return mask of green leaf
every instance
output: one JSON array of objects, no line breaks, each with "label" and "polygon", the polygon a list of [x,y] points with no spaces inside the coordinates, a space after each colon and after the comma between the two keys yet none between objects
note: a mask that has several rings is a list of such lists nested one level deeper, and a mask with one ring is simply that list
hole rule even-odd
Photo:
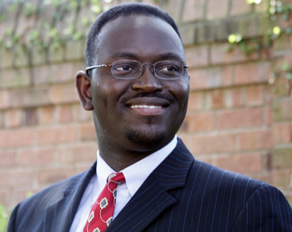
[{"label": "green leaf", "polygon": [[290,80],[292,80],[292,72],[289,72],[287,75],[287,79]]},{"label": "green leaf", "polygon": [[289,70],[289,64],[287,61],[283,63],[280,68],[282,72],[283,71],[285,72]]},{"label": "green leaf", "polygon": [[30,16],[36,11],[36,6],[31,3],[27,2],[26,4],[25,2],[24,11],[25,16],[29,17]]}]

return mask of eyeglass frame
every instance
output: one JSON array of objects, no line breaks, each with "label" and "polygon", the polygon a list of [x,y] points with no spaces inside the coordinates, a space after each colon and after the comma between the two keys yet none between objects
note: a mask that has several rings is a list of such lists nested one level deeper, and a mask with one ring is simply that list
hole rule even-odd
[{"label": "eyeglass frame", "polygon": [[[157,63],[164,62],[164,60],[155,62],[155,63],[142,63],[139,61],[135,60],[131,60],[133,63],[133,61],[138,63],[141,65],[142,69],[141,68],[140,73],[137,77],[131,78],[119,78],[114,75],[113,74],[111,66],[112,67],[113,67],[112,64],[118,61],[115,61],[110,64],[99,64],[87,67],[85,70],[86,74],[89,76],[88,70],[89,71],[96,68],[110,67],[111,69],[111,73],[114,78],[120,80],[133,80],[138,78],[142,75],[145,68],[143,67],[146,65],[151,65],[153,71],[153,75],[158,79],[163,80],[175,80],[179,79],[179,76],[175,78],[165,78],[157,76],[155,67],[157,64]],[[189,68],[189,66],[180,62],[177,62],[183,65],[182,66],[184,72],[185,70],[185,69]]]}]

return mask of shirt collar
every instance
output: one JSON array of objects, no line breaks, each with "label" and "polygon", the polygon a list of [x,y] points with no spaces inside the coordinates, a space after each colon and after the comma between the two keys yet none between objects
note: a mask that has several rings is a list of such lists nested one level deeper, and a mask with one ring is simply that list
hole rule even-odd
[{"label": "shirt collar", "polygon": [[[149,155],[135,163],[120,171],[124,174],[126,180],[126,184],[129,192],[132,197],[151,173],[156,169],[163,160],[173,151],[177,144],[177,136],[175,135],[171,142],[159,150]],[[98,185],[101,186],[105,186],[108,175],[115,172],[101,157],[98,150],[97,153],[97,160],[98,160],[96,169]]]}]

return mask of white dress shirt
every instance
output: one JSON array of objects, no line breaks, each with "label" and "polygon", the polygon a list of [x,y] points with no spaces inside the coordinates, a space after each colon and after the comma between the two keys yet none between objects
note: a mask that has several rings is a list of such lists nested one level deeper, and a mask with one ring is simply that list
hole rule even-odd
[{"label": "white dress shirt", "polygon": [[[162,161],[173,151],[177,144],[177,136],[175,136],[171,142],[167,145],[161,149],[153,153],[139,161],[127,167],[120,171],[124,174],[126,182],[124,184],[118,185],[117,192],[116,206],[115,207],[113,218],[115,218],[123,208],[133,196],[147,178]],[[83,195],[69,232],[82,232],[92,206],[106,184],[107,177],[112,173],[116,173],[102,158],[97,150],[97,161],[96,174],[91,179]]]}]

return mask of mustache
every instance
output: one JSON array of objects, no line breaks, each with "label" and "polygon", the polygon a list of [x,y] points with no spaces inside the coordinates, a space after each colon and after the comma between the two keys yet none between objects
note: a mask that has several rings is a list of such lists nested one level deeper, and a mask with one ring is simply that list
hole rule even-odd
[{"label": "mustache", "polygon": [[174,97],[166,96],[165,95],[158,92],[153,92],[149,93],[145,92],[141,92],[139,93],[138,93],[132,96],[122,98],[121,101],[122,103],[126,103],[128,101],[132,99],[139,98],[145,98],[143,97],[150,98],[158,98],[166,100],[171,103],[174,103],[175,100],[172,98]]}]

